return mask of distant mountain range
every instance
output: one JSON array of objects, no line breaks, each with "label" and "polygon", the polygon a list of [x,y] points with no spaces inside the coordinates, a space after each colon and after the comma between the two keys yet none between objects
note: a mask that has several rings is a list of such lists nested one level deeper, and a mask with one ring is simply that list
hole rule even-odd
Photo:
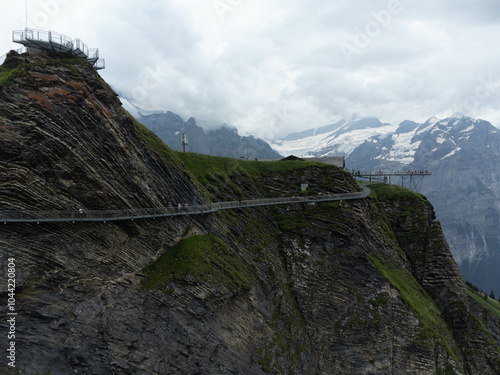
[{"label": "distant mountain range", "polygon": [[240,136],[236,128],[225,125],[213,130],[206,130],[198,126],[194,118],[185,121],[179,116],[171,112],[166,112],[135,116],[137,120],[153,131],[172,149],[178,151],[182,151],[181,140],[181,135],[183,132],[187,135],[188,143],[186,147],[186,151],[217,156],[221,156],[254,160],[257,159],[278,159],[282,156],[275,151],[265,142],[252,136]]},{"label": "distant mountain range", "polygon": [[434,117],[423,123],[405,121],[396,126],[385,124],[374,118],[354,118],[323,127],[292,134],[282,139],[267,141],[280,154],[293,154],[304,157],[313,156],[317,157],[339,155],[345,155],[347,169],[370,171],[383,170],[387,171],[430,170],[433,174],[423,180],[420,191],[427,196],[435,208],[437,216],[441,222],[448,242],[461,271],[465,278],[482,289],[500,294],[500,207],[500,131],[487,121],[473,119],[457,114],[449,118],[440,120]]}]

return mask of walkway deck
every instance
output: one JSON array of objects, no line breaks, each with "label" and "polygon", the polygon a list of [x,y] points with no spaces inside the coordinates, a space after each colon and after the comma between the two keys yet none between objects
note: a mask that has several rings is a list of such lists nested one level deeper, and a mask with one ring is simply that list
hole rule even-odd
[{"label": "walkway deck", "polygon": [[0,222],[6,223],[30,223],[57,222],[105,222],[144,219],[155,219],[159,218],[207,214],[217,212],[222,210],[277,205],[320,202],[336,201],[360,199],[366,198],[370,193],[370,189],[366,187],[361,192],[303,197],[292,197],[222,202],[198,206],[192,206],[182,207],[180,210],[176,207],[172,207],[141,209],[96,211],[84,211],[83,215],[76,211],[8,211],[0,212]]},{"label": "walkway deck", "polygon": [[93,65],[96,70],[105,69],[105,60],[99,58],[99,49],[90,49],[78,38],[73,40],[67,36],[51,31],[34,30],[27,28],[19,31],[13,31],[12,38],[13,42],[21,44],[28,48],[33,48],[41,50],[46,50],[58,52],[67,52],[79,57],[87,59],[91,65]]}]

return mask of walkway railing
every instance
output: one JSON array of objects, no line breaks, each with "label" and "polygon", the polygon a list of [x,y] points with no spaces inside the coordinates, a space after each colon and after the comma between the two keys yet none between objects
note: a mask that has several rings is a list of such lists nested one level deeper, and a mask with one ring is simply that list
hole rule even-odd
[{"label": "walkway railing", "polygon": [[[20,48],[15,50],[13,50],[19,54],[21,54],[27,52],[27,48],[25,47]],[[4,65],[3,64],[5,61],[8,53],[4,54],[5,55],[0,56],[0,65]]]},{"label": "walkway railing", "polygon": [[69,37],[52,31],[36,30],[27,28],[23,30],[12,31],[12,41],[16,43],[22,44],[27,47],[31,47],[45,50],[49,50],[57,52],[67,52],[79,57],[87,59],[96,69],[105,69],[105,64],[104,59],[100,59],[98,49],[89,49],[87,45],[77,38],[73,40]]},{"label": "walkway railing", "polygon": [[77,211],[6,211],[0,212],[0,222],[6,223],[32,223],[53,222],[106,222],[127,220],[148,219],[205,214],[217,212],[223,210],[242,208],[288,204],[336,201],[360,199],[366,198],[370,193],[370,189],[366,187],[361,192],[301,197],[291,197],[221,202],[204,205],[173,207],[117,210],[92,210],[81,213]]},{"label": "walkway railing", "polygon": [[432,172],[428,170],[418,170],[396,171],[391,172],[380,170],[373,172],[367,172],[351,170],[353,171],[351,172],[355,179],[359,178],[368,179],[370,182],[375,181],[392,184],[391,177],[401,177],[401,186],[404,187],[405,183],[405,178],[407,179],[409,188],[419,193],[419,191],[423,183],[424,177],[432,175]]},{"label": "walkway railing", "polygon": [[432,172],[428,170],[419,170],[397,171],[384,171],[380,170],[380,171],[369,172],[357,171],[353,171],[351,172],[353,176],[367,177],[372,176],[372,177],[387,176],[425,176],[432,175]]}]

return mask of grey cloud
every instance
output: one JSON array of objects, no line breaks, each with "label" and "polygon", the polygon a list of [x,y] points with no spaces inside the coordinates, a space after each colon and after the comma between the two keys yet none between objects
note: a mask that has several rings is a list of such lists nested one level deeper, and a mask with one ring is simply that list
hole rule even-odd
[{"label": "grey cloud", "polygon": [[[213,6],[213,2],[148,0],[140,3],[128,0],[104,2],[67,0],[65,4],[51,20],[50,29],[82,39],[93,47],[99,47],[108,67],[100,73],[121,95],[148,109],[169,110],[187,118],[193,116],[209,125],[226,122],[254,135],[265,132],[278,136],[307,127],[326,125],[341,116],[349,117],[352,113],[379,116],[382,121],[395,123],[407,119],[420,120],[455,109],[475,97],[480,77],[500,78],[495,76],[500,56],[496,47],[500,31],[500,3],[496,0],[399,0],[399,11],[391,13],[390,0],[329,1],[325,0],[255,1],[227,2],[229,9],[222,19]],[[0,39],[0,55],[11,48],[11,29],[22,28],[23,4],[0,5],[0,23],[4,37]],[[500,125],[500,111],[495,108],[500,89],[495,87],[489,95],[484,94],[468,108],[475,117],[488,116],[486,120]],[[344,47],[348,43],[356,49],[348,59]],[[287,126],[276,127],[277,122]]]}]

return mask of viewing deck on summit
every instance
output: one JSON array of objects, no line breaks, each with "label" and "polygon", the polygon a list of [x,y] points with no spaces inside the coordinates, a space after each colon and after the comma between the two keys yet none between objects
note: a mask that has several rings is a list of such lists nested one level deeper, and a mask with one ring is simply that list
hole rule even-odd
[{"label": "viewing deck on summit", "polygon": [[70,53],[78,57],[85,58],[93,65],[96,70],[105,69],[105,60],[99,58],[99,49],[90,49],[78,38],[73,40],[69,37],[52,31],[43,31],[26,28],[26,29],[18,31],[13,31],[12,38],[13,42],[21,44],[28,48],[30,52],[34,52],[46,50],[50,51]]}]

